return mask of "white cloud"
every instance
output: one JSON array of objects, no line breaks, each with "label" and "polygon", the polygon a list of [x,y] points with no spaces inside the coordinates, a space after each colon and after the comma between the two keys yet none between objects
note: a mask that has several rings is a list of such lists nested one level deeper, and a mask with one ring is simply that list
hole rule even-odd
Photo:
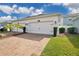
[{"label": "white cloud", "polygon": [[38,15],[43,13],[44,11],[44,9],[40,8],[42,9],[37,9],[33,7],[28,8],[24,7],[20,7],[16,10],[15,11],[16,13],[20,13],[27,14],[32,14],[30,16]]},{"label": "white cloud", "polygon": [[14,7],[14,9],[18,7],[15,3],[12,7],[13,9]]},{"label": "white cloud", "polygon": [[17,14],[21,13],[16,9],[12,12]]},{"label": "white cloud", "polygon": [[63,5],[73,8],[79,8],[79,3],[67,3]]},{"label": "white cloud", "polygon": [[16,12],[14,13],[19,13],[26,14],[30,14],[36,9],[33,7],[28,8],[26,7],[20,7],[14,11]]},{"label": "white cloud", "polygon": [[28,8],[24,7],[19,7],[18,10],[19,12],[25,14],[29,14],[30,12],[30,10]]},{"label": "white cloud", "polygon": [[67,3],[63,4],[63,5],[68,7],[70,11],[70,14],[79,13],[79,3]]},{"label": "white cloud", "polygon": [[0,5],[0,11],[1,11],[7,14],[11,14],[13,12],[13,8],[9,7],[11,6],[4,5]]},{"label": "white cloud", "polygon": [[70,3],[65,3],[62,5],[66,6],[70,5]]},{"label": "white cloud", "polygon": [[4,22],[8,21],[17,20],[17,17],[13,17],[9,15],[10,16],[1,16],[0,18],[0,22]]},{"label": "white cloud", "polygon": [[31,16],[40,15],[38,14],[43,14],[44,10],[45,9],[36,9],[36,10],[32,12]]},{"label": "white cloud", "polygon": [[[27,14],[30,13],[30,10],[33,10],[34,9],[34,7],[26,8],[26,7],[18,7],[15,3],[12,7],[7,5],[0,5],[0,11],[1,11],[7,14],[11,14],[11,13],[23,13],[23,14]],[[17,8],[18,7],[18,8]]]},{"label": "white cloud", "polygon": [[15,3],[12,7],[7,5],[0,5],[0,11],[1,11],[7,14],[16,13],[18,13],[17,9],[17,5]]},{"label": "white cloud", "polygon": [[[21,14],[26,14],[30,15],[31,13],[32,17],[34,15],[38,15],[43,13],[44,11],[44,9],[42,8],[39,9],[35,8],[32,6],[28,8],[26,7],[19,7],[15,4],[12,6],[4,5],[0,5],[0,11],[1,11],[9,15],[13,13],[14,13],[18,14],[16,13]],[[5,18],[5,17],[4,16],[4,18]]]},{"label": "white cloud", "polygon": [[41,13],[45,10],[41,9],[36,9],[35,12],[39,14],[43,14]]},{"label": "white cloud", "polygon": [[73,8],[70,13],[70,14],[79,13],[79,8],[75,9],[77,8]]}]

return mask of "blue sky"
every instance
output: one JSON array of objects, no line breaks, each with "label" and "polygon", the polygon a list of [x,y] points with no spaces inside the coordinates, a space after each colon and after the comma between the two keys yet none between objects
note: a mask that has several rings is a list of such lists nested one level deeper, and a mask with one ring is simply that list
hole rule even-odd
[{"label": "blue sky", "polygon": [[11,20],[23,18],[30,16],[33,16],[41,14],[50,14],[53,13],[51,14],[55,13],[59,13],[65,15],[69,14],[71,12],[69,8],[70,7],[68,7],[61,3],[59,4],[55,3],[57,4],[53,3],[55,4],[51,3],[1,3],[0,6],[0,19],[3,19],[4,21],[8,19],[8,20],[13,19]]}]

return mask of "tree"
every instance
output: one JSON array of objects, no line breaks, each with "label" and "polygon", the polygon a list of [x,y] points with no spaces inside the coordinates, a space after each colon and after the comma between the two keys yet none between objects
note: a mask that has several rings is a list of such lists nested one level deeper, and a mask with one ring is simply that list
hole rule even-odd
[{"label": "tree", "polygon": [[14,25],[12,24],[6,24],[5,27],[8,31],[9,28],[10,32],[12,30]]},{"label": "tree", "polygon": [[10,30],[11,32],[12,29],[17,28],[17,30],[21,28],[22,28],[24,27],[20,24],[13,24],[9,23],[11,24],[6,24],[5,28]]}]

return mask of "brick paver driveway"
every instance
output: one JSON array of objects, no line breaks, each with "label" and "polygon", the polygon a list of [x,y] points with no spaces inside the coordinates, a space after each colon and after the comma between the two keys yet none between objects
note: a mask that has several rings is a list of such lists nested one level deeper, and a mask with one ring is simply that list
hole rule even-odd
[{"label": "brick paver driveway", "polygon": [[0,40],[0,55],[16,55],[14,56],[19,55],[17,56],[23,55],[21,56],[27,55],[25,56],[34,55],[40,55],[44,48],[48,42],[49,40],[49,36],[45,35],[41,35],[31,34],[20,34],[22,35],[13,36],[5,38]]}]

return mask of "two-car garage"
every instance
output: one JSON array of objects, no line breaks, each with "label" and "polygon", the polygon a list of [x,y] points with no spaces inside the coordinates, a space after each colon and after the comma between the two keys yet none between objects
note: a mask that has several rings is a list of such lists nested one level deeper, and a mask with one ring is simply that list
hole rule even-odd
[{"label": "two-car garage", "polygon": [[31,33],[46,34],[52,35],[53,33],[53,29],[52,22],[31,22],[33,23],[28,23],[26,26],[26,32]]},{"label": "two-car garage", "polygon": [[[63,24],[62,21],[63,20],[61,16],[58,14],[54,14],[56,15],[52,14],[50,15],[43,15],[35,16],[27,18],[25,19],[27,20],[19,21],[18,23],[20,24],[24,24],[24,25],[26,29],[25,31],[24,29],[25,32],[30,33],[43,34],[53,35],[55,32],[56,29],[58,35],[58,28],[57,29],[53,27],[59,27],[58,26]],[[17,23],[17,22],[16,22],[16,23]]]}]

